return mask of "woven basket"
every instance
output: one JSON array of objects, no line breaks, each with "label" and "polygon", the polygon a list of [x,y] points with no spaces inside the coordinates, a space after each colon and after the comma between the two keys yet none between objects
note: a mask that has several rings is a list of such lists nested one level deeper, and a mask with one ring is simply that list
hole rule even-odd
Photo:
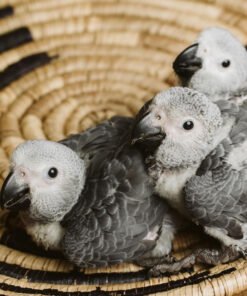
[{"label": "woven basket", "polygon": [[[186,46],[194,40],[199,31],[211,25],[222,26],[230,30],[240,38],[243,43],[247,43],[247,3],[243,0],[195,1],[165,0],[0,0],[0,126],[0,168],[1,184],[8,171],[8,159],[14,148],[26,139],[42,139],[59,140],[70,134],[83,130],[117,114],[124,115],[134,115],[146,100],[156,92],[176,83],[171,66],[174,57]],[[74,271],[72,265],[60,258],[55,254],[46,254],[35,247],[16,226],[15,218],[6,218],[6,213],[2,211],[0,234],[0,295],[175,295],[247,295],[247,262],[242,260],[208,269],[204,266],[196,266],[194,271],[160,278],[145,279],[145,273],[135,265],[124,265],[94,270]],[[193,246],[204,244],[208,239],[195,230],[190,233],[181,233],[174,244],[175,255],[180,256],[191,250]]]}]

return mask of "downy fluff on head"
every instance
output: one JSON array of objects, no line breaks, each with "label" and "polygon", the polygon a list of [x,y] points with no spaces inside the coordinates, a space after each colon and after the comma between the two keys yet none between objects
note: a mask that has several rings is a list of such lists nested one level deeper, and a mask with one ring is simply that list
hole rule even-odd
[{"label": "downy fluff on head", "polygon": [[170,168],[189,167],[199,163],[207,154],[210,150],[210,146],[213,141],[215,134],[222,124],[222,120],[221,113],[218,107],[213,103],[204,95],[188,88],[176,87],[159,93],[154,97],[152,106],[151,107],[151,113],[154,115],[149,124],[157,124],[161,125],[161,129],[165,133],[165,137],[161,144],[155,152],[155,156],[156,160],[162,163],[163,167]]}]

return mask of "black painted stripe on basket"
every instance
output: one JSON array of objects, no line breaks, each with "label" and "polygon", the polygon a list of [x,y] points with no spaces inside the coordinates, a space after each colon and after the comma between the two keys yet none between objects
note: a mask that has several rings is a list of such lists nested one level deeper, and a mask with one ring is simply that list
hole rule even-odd
[{"label": "black painted stripe on basket", "polygon": [[105,273],[85,274],[76,270],[72,270],[71,272],[56,272],[31,269],[25,268],[18,265],[13,264],[9,264],[5,262],[0,262],[0,274],[11,277],[16,279],[20,279],[24,278],[33,283],[63,284],[64,285],[78,284],[95,285],[100,285],[108,283],[110,284],[123,283],[129,283],[139,281],[143,281],[148,279],[147,271],[130,272],[114,273]]},{"label": "black painted stripe on basket", "polygon": [[37,68],[46,64],[50,62],[54,57],[50,57],[47,53],[43,52],[42,52],[25,57],[16,63],[13,64],[4,69],[0,74],[0,89],[4,88],[5,87],[22,76]]},{"label": "black painted stripe on basket", "polygon": [[8,5],[6,6],[5,6],[1,8],[0,9],[0,19],[4,18],[8,16],[10,16],[14,14],[14,10],[12,6]]},{"label": "black painted stripe on basket", "polygon": [[236,270],[236,268],[230,268],[228,269],[223,271],[215,274],[210,275],[209,271],[205,271],[200,273],[195,274],[189,277],[183,279],[170,281],[167,283],[147,286],[142,288],[138,288],[126,290],[118,290],[116,294],[119,296],[130,296],[135,295],[137,296],[150,295],[162,292],[166,292],[174,289],[201,283],[205,280],[211,279],[218,278],[224,275],[229,274]]},{"label": "black painted stripe on basket", "polygon": [[194,275],[180,280],[170,281],[167,283],[150,286],[146,286],[141,288],[137,288],[126,290],[117,290],[109,292],[104,291],[99,288],[93,291],[87,292],[64,292],[57,289],[37,289],[6,284],[4,283],[0,283],[0,289],[7,291],[16,292],[16,293],[33,295],[38,294],[44,295],[63,296],[67,295],[74,296],[109,296],[117,295],[120,296],[134,296],[132,295],[138,296],[151,295],[159,292],[163,292],[203,282],[205,280],[211,279],[218,278],[224,275],[229,274],[236,270],[235,268],[230,268],[221,272],[210,275],[207,271],[199,273]]},{"label": "black painted stripe on basket", "polygon": [[21,28],[16,29],[7,33],[0,35],[0,53],[16,47],[22,44],[30,42],[33,40],[31,33],[29,29],[25,27],[21,27]]}]

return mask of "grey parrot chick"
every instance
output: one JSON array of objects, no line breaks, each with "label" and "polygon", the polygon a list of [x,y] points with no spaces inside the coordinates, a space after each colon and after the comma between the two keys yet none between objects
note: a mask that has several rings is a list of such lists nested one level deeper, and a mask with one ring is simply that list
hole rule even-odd
[{"label": "grey parrot chick", "polygon": [[246,209],[247,167],[246,149],[247,145],[247,101],[240,106],[230,101],[223,100],[214,103],[205,96],[192,89],[177,87],[155,96],[138,114],[135,128],[133,132],[133,141],[143,152],[146,159],[146,163],[149,174],[154,180],[156,193],[167,200],[171,205],[189,219],[203,227],[206,233],[220,241],[224,248],[220,250],[198,250],[195,257],[197,261],[214,264],[231,261],[239,256],[239,252],[245,253],[247,246],[247,213]]},{"label": "grey parrot chick", "polygon": [[59,143],[44,141],[29,141],[19,146],[14,152],[11,159],[10,173],[4,182],[1,192],[1,207],[11,210],[18,211],[25,225],[27,231],[36,243],[40,244],[46,248],[60,250],[69,261],[82,268],[104,266],[124,262],[137,262],[144,266],[151,266],[155,264],[150,258],[159,257],[169,261],[167,265],[167,271],[177,271],[181,268],[187,266],[187,262],[171,262],[165,256],[170,254],[172,246],[172,241],[177,228],[177,221],[176,216],[164,200],[155,195],[153,185],[146,171],[142,155],[138,149],[129,144],[134,119],[125,117],[115,117],[82,133],[70,136]]},{"label": "grey parrot chick", "polygon": [[195,42],[179,54],[173,63],[173,67],[180,80],[182,85],[192,88],[205,94],[209,95],[210,99],[214,101],[225,99],[226,100],[232,99],[237,101],[240,103],[244,100],[247,93],[247,53],[246,49],[237,38],[228,31],[222,28],[213,27],[203,30]]},{"label": "grey parrot chick", "polygon": [[167,200],[175,209],[180,211],[182,214],[187,215],[184,205],[183,198],[183,189],[187,181],[193,176],[203,160],[227,134],[233,123],[230,115],[225,121],[221,115],[220,109],[203,94],[189,88],[175,87],[157,94],[139,113],[136,119],[136,124],[132,136],[132,143],[137,144],[144,155],[148,171],[155,183],[155,192]]},{"label": "grey parrot chick", "polygon": [[34,140],[35,141],[28,141],[18,146],[12,155],[10,163],[10,172],[2,187],[1,196],[1,204],[4,208],[17,211],[21,210],[21,217],[26,227],[27,231],[37,244],[42,244],[45,248],[58,249],[63,232],[60,222],[78,200],[79,195],[83,188],[85,181],[86,170],[85,163],[77,154],[67,147],[61,144],[55,142]]}]

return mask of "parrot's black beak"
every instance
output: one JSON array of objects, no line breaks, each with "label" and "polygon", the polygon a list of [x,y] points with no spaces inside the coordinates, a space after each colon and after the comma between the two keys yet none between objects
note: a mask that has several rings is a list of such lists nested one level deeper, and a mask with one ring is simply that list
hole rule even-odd
[{"label": "parrot's black beak", "polygon": [[202,66],[202,60],[201,58],[196,56],[196,55],[198,48],[198,44],[193,44],[182,51],[177,57],[173,63],[173,68],[175,72],[180,78],[182,82],[182,83],[187,81],[192,77],[195,72],[199,70]]},{"label": "parrot's black beak", "polygon": [[29,196],[30,191],[28,186],[29,185],[25,184],[21,186],[17,184],[14,174],[11,171],[7,177],[4,182],[1,190],[0,197],[1,207],[9,210],[18,211],[28,209],[30,205],[30,194]]},{"label": "parrot's black beak", "polygon": [[150,124],[149,115],[147,112],[135,125],[132,134],[131,144],[133,145],[137,143],[145,143],[147,147],[147,145],[152,145],[150,146],[157,145],[158,147],[166,135],[162,132],[161,127],[156,126],[158,127],[153,126]]}]

